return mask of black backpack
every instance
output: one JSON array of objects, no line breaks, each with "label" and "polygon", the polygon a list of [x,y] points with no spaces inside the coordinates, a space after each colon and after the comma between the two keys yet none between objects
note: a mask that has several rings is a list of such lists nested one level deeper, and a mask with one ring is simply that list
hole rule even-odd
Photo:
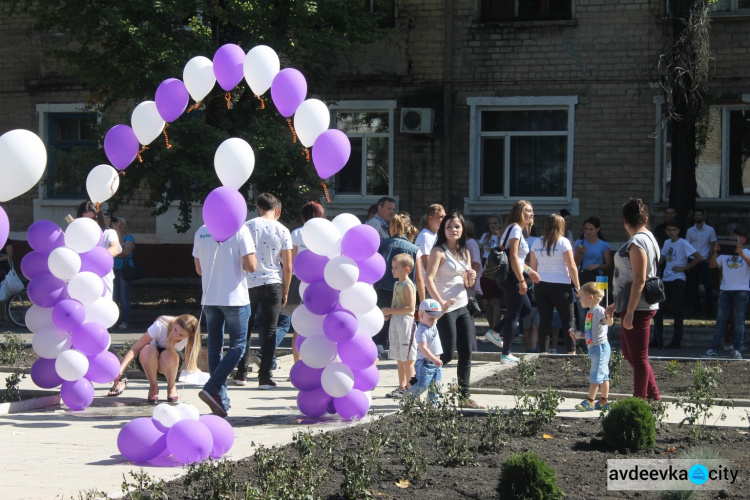
[{"label": "black backpack", "polygon": [[490,279],[494,279],[498,284],[505,282],[510,271],[510,265],[508,253],[506,246],[510,233],[510,229],[509,229],[502,244],[492,248],[489,251],[484,270],[483,271],[482,276]]}]

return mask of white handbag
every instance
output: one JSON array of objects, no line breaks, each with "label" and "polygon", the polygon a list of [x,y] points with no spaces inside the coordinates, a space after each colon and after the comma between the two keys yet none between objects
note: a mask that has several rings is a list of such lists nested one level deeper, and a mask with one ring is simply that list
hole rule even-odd
[{"label": "white handbag", "polygon": [[0,301],[6,301],[14,295],[24,290],[24,285],[14,268],[12,261],[9,259],[10,267],[10,271],[6,274],[5,278],[0,286]]}]

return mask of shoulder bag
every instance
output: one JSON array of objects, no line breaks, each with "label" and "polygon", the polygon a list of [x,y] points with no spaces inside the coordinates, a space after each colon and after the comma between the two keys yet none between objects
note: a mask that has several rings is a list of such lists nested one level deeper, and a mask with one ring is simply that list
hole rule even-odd
[{"label": "shoulder bag", "polygon": [[14,267],[12,260],[8,260],[10,268],[0,286],[0,301],[5,301],[25,289],[24,285],[17,273]]},{"label": "shoulder bag", "polygon": [[502,244],[490,249],[487,259],[486,266],[482,274],[482,276],[493,279],[499,284],[504,282],[507,280],[510,269],[510,263],[508,254],[508,250],[506,247],[510,232],[509,228]]},{"label": "shoulder bag", "polygon": [[141,264],[135,262],[133,254],[131,254],[125,261],[122,271],[122,275],[123,279],[127,281],[131,281],[138,280],[144,278],[145,274],[144,270]]},{"label": "shoulder bag", "polygon": [[[647,303],[652,305],[666,300],[666,296],[663,282],[661,277],[657,275],[647,279],[644,285],[642,296]],[[657,246],[657,250],[658,250],[658,244],[653,246]],[[655,240],[651,242],[655,244]],[[657,267],[653,267],[653,269],[657,269]],[[660,253],[657,251],[656,255]]]}]

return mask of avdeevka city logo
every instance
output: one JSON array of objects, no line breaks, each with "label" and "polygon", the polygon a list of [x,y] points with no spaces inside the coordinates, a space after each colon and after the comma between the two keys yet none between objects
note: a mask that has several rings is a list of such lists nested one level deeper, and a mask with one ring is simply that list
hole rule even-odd
[{"label": "avdeevka city logo", "polygon": [[740,472],[740,468],[734,468],[727,462],[717,459],[706,459],[697,464],[695,460],[683,459],[607,459],[607,490],[690,490],[694,489],[705,490],[719,490],[731,488],[736,482]]},{"label": "avdeevka city logo", "polygon": [[700,485],[704,484],[709,478],[709,474],[708,470],[705,466],[700,464],[696,464],[690,468],[688,475],[690,480],[693,484]]}]

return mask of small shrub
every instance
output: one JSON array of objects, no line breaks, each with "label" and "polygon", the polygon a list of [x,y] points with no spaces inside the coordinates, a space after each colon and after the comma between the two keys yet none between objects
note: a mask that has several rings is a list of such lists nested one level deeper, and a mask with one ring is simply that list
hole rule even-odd
[{"label": "small shrub", "polygon": [[619,384],[622,379],[623,374],[622,369],[624,358],[621,350],[617,349],[612,351],[609,364],[610,376],[610,388],[616,388]]},{"label": "small shrub", "polygon": [[[707,426],[713,414],[712,410],[715,398],[718,397],[719,375],[723,372],[719,366],[711,367],[705,366],[699,361],[692,373],[694,377],[693,386],[679,396],[676,406],[683,409],[685,416],[679,426],[690,424],[690,432],[693,437],[704,439],[708,437],[709,431]],[[726,414],[722,411],[718,418],[723,420]]]},{"label": "small shrub", "polygon": [[536,365],[527,361],[524,357],[521,357],[516,364],[518,375],[519,385],[523,388],[529,387],[535,383],[537,379],[536,369]]},{"label": "small shrub", "polygon": [[610,410],[602,421],[605,441],[613,448],[621,451],[627,449],[634,452],[642,449],[653,448],[655,444],[655,421],[649,403],[639,398],[631,397],[612,403]]},{"label": "small shrub", "polygon": [[500,480],[496,490],[501,498],[508,498],[516,500],[551,500],[563,498],[564,494],[557,485],[557,479],[555,471],[536,454],[532,452],[514,454],[504,461],[501,467]]},{"label": "small shrub", "polygon": [[674,377],[678,374],[679,370],[679,363],[678,361],[673,359],[669,361],[667,365],[667,369],[669,376],[673,378]]}]

